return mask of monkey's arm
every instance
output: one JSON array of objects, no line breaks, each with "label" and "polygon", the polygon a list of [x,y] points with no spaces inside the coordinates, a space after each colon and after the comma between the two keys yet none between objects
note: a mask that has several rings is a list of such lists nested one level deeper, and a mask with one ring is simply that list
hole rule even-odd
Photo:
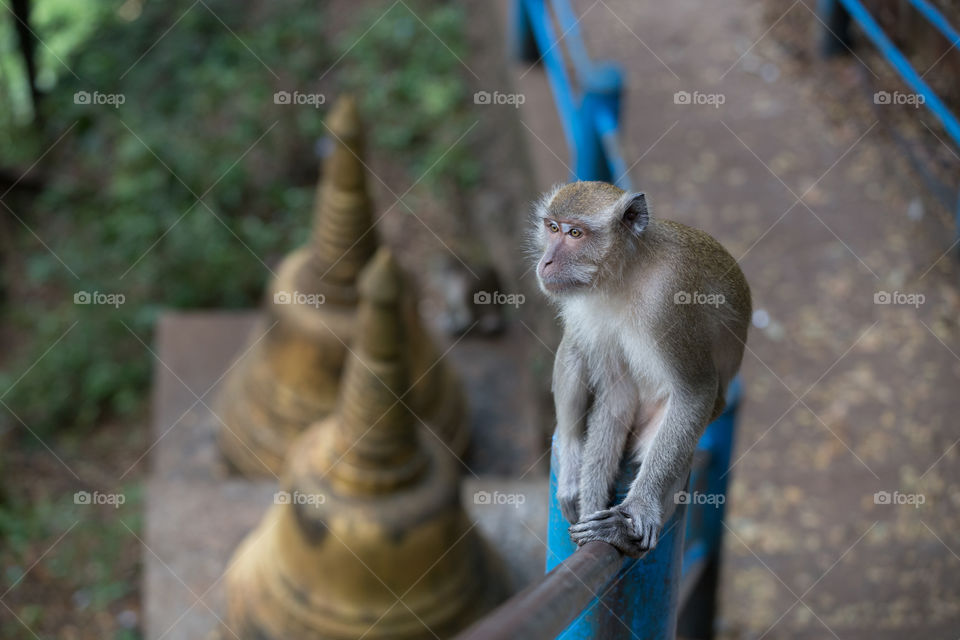
[{"label": "monkey's arm", "polygon": [[568,337],[564,336],[557,351],[553,373],[553,390],[557,423],[555,434],[557,461],[557,497],[563,516],[571,523],[577,521],[577,510],[579,499],[580,472],[583,442],[583,427],[589,400],[589,390],[585,376],[585,367],[581,357],[576,351]]},{"label": "monkey's arm", "polygon": [[639,557],[656,546],[661,528],[676,506],[673,501],[674,493],[682,488],[681,484],[689,471],[697,442],[709,420],[716,399],[718,382],[716,374],[712,371],[694,384],[678,385],[671,394],[664,418],[649,446],[638,473],[621,505],[587,516],[570,530],[573,539],[578,545],[593,540],[603,540],[615,546],[628,556]]},{"label": "monkey's arm", "polygon": [[595,513],[610,506],[626,443],[635,417],[637,405],[637,390],[633,378],[629,376],[624,368],[610,370],[606,380],[599,382],[600,390],[597,394],[596,401],[590,411],[587,426],[586,441],[581,470],[579,511],[582,516]]}]

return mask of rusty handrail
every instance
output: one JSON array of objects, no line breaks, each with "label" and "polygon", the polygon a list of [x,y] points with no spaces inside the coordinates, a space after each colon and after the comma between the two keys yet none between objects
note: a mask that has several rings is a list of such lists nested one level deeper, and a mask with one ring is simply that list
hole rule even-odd
[{"label": "rusty handrail", "polygon": [[525,640],[552,639],[564,630],[588,605],[621,568],[623,557],[616,548],[604,542],[588,542],[537,582],[516,595],[457,636],[457,640],[513,640],[520,637]]}]

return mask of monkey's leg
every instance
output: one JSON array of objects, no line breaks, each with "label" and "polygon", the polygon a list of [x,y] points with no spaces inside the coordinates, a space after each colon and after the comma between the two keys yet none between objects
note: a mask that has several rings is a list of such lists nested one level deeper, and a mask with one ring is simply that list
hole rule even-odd
[{"label": "monkey's leg", "polygon": [[713,381],[695,385],[696,392],[672,393],[663,421],[654,435],[638,473],[623,503],[584,518],[570,529],[572,539],[579,545],[592,540],[603,540],[615,546],[628,556],[639,557],[655,547],[663,524],[675,509],[674,493],[689,471],[698,439],[708,422],[716,400],[717,383],[714,376]]},{"label": "monkey's leg", "polygon": [[568,339],[564,338],[561,343],[556,356],[553,374],[553,389],[557,422],[556,431],[557,485],[557,498],[563,515],[570,523],[577,522],[578,512],[580,474],[582,455],[583,428],[589,400],[589,388],[586,381],[583,361]]},{"label": "monkey's leg", "polygon": [[579,511],[581,518],[609,507],[629,433],[636,413],[637,391],[633,380],[628,376],[622,376],[617,380],[610,381],[602,385],[602,390],[598,393],[588,418],[586,440],[580,476],[580,494]]}]

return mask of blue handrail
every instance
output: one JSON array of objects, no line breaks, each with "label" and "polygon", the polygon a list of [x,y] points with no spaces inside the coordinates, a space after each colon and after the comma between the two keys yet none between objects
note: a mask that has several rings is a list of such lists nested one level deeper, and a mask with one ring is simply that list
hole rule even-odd
[{"label": "blue handrail", "polygon": [[[924,97],[924,104],[943,125],[947,132],[957,145],[960,146],[960,123],[929,85],[925,82],[898,48],[892,42],[869,12],[859,0],[838,0],[860,25],[864,32],[887,59],[908,85],[916,92]],[[921,9],[925,16],[935,15],[937,19],[936,26],[955,42],[960,40],[960,36],[946,23],[941,14],[923,0],[910,0],[911,4]]]},{"label": "blue handrail", "polygon": [[[513,10],[514,18],[513,41],[514,53],[530,62],[543,62],[567,143],[573,158],[572,179],[608,181],[630,191],[630,181],[619,145],[619,124],[623,82],[623,75],[618,65],[608,62],[598,63],[591,60],[583,43],[578,20],[567,0],[550,0],[549,4],[544,0],[514,0]],[[558,38],[552,25],[551,9],[562,32]],[[574,79],[568,74],[563,52],[570,58]]]},{"label": "blue handrail", "polygon": [[960,40],[960,34],[951,26],[943,15],[932,5],[926,0],[909,0],[912,5],[934,26],[955,46]]},{"label": "blue handrail", "polygon": [[[691,474],[688,497],[705,494],[719,499],[719,503],[682,502],[664,530],[656,549],[640,560],[624,560],[615,581],[560,634],[564,639],[637,635],[657,640],[675,637],[679,611],[688,600],[696,611],[685,611],[681,625],[686,634],[702,638],[710,634],[714,612],[716,571],[722,542],[724,505],[735,418],[740,396],[739,380],[735,380],[728,391],[728,406],[723,415],[709,425],[698,446],[697,462]],[[624,73],[615,62],[592,62],[584,46],[578,20],[567,0],[514,0],[512,42],[515,57],[543,64],[573,160],[572,179],[609,181],[629,191],[630,181],[618,142]],[[556,499],[556,479],[552,473],[549,524],[547,536],[547,570],[558,568],[576,552]],[[625,469],[618,490],[621,499],[636,470]],[[569,57],[574,78],[568,74],[563,52]],[[550,14],[551,10],[562,35],[557,38]]]},{"label": "blue handrail", "polygon": [[[911,89],[923,98],[923,104],[940,122],[956,146],[960,149],[960,122],[941,99],[917,72],[900,50],[893,43],[860,0],[821,0],[818,10],[827,25],[845,25],[849,18],[853,18],[868,37]],[[960,44],[960,32],[953,28],[942,14],[926,0],[908,0],[912,6],[949,40],[952,46]],[[832,43],[835,38],[839,38],[845,45],[849,44],[847,34],[833,32],[828,35],[828,43]],[[957,234],[960,238],[960,197],[958,197],[956,216]],[[836,47],[828,46],[828,52],[833,53],[837,51]]]},{"label": "blue handrail", "polygon": [[[559,637],[565,640],[641,637],[653,640],[674,639],[678,620],[690,637],[704,637],[712,626],[714,613],[709,606],[696,611],[683,608],[695,591],[708,592],[715,590],[716,585],[704,580],[708,566],[718,562],[724,532],[723,521],[735,422],[740,400],[740,382],[736,378],[727,392],[727,406],[722,415],[708,426],[698,445],[698,455],[689,482],[685,500],[678,500],[677,511],[665,525],[656,548],[640,560],[624,559],[615,579],[580,614]],[[577,550],[568,533],[569,524],[562,515],[556,496],[555,462],[552,458],[546,564],[547,571],[555,569]],[[616,500],[623,500],[637,471],[631,464],[625,462],[616,491]]]}]

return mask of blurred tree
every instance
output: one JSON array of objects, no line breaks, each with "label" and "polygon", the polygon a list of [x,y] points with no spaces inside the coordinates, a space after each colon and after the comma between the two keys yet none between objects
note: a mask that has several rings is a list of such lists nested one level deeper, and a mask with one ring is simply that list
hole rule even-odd
[{"label": "blurred tree", "polygon": [[40,111],[40,94],[37,84],[36,48],[37,42],[37,37],[30,25],[30,18],[31,0],[11,0],[11,10],[16,23],[15,27],[17,32],[19,49],[22,56],[30,91],[32,105],[35,118],[39,119]]}]

